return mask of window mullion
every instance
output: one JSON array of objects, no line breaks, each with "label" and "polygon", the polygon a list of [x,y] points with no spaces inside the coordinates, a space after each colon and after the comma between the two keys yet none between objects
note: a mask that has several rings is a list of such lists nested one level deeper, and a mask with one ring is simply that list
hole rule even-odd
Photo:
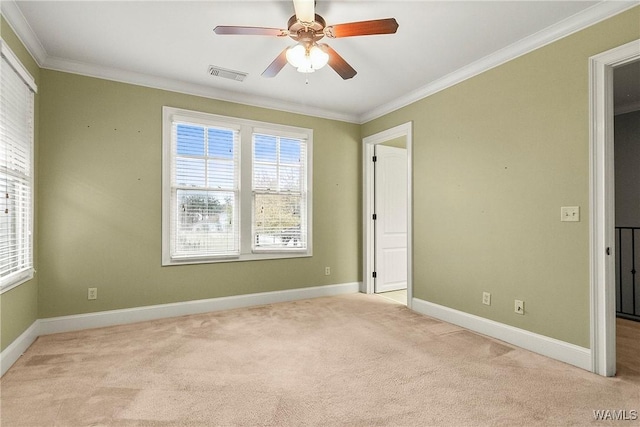
[{"label": "window mullion", "polygon": [[252,237],[253,211],[252,207],[253,201],[253,160],[252,145],[253,131],[250,126],[242,126],[240,133],[240,183],[239,187],[240,211],[240,242],[241,254],[250,254],[252,249]]},{"label": "window mullion", "polygon": [[280,184],[280,177],[281,147],[280,148],[281,142],[281,138],[277,136],[276,141],[276,166],[275,164],[276,170],[276,193],[279,193],[281,189]]},{"label": "window mullion", "polygon": [[208,156],[209,150],[208,143],[209,145],[209,140],[208,136],[209,132],[207,127],[204,127],[204,151],[203,155],[204,161],[204,170],[205,174],[204,178],[205,188],[209,188],[209,160]]}]

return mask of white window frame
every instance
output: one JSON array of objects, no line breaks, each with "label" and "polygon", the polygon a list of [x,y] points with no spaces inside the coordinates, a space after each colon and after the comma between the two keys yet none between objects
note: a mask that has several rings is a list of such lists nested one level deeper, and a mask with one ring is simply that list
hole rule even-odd
[{"label": "white window frame", "polygon": [[[279,139],[308,139],[299,133],[286,132],[281,130],[254,127],[252,130],[252,137],[255,135],[266,135],[276,137]],[[251,183],[252,187],[252,224],[255,225],[256,219],[256,213],[254,208],[254,196],[259,195],[285,195],[286,191],[258,189],[254,188],[253,179]],[[254,240],[253,229],[251,233],[252,241],[252,249],[254,253],[267,253],[277,251],[272,248],[257,246]],[[308,199],[306,196],[307,190],[307,176],[301,176],[301,195]],[[307,249],[300,249],[295,247],[281,248],[280,252],[289,252],[293,253],[297,252],[304,253]],[[303,241],[305,241],[308,234],[306,228],[308,224],[302,224],[301,235],[303,235]],[[282,164],[278,155],[275,165],[279,169],[286,166],[286,164]],[[307,199],[303,205],[303,214],[307,213],[308,208],[306,205]],[[309,155],[306,152],[310,146],[305,147],[305,157]],[[305,169],[309,163],[305,158]],[[252,156],[252,171],[254,165]],[[251,149],[253,149],[253,140]]]},{"label": "white window frame", "polygon": [[[29,141],[25,141],[30,145],[29,171],[30,170],[28,183],[30,190],[30,198],[28,202],[29,219],[26,225],[29,236],[25,243],[29,246],[25,251],[28,257],[24,267],[20,270],[10,274],[0,280],[0,293],[3,293],[20,285],[34,278],[34,200],[35,195],[34,188],[34,134],[35,102],[33,98],[31,101]],[[15,72],[19,76],[30,91],[33,97],[37,90],[37,86],[33,78],[16,56],[4,41],[0,38],[0,55],[5,59],[12,69],[10,72]],[[3,69],[0,69],[0,73],[7,72]]]},{"label": "white window frame", "polygon": [[[309,129],[218,115],[164,106],[163,111],[163,156],[162,179],[162,266],[225,262],[308,257],[312,256],[312,214],[313,210],[312,201],[313,130]],[[240,239],[240,251],[239,255],[197,256],[173,258],[171,254],[171,226],[174,209],[171,202],[172,182],[171,170],[174,159],[172,135],[173,122],[186,122],[184,121],[205,126],[215,124],[222,125],[229,128],[240,128],[239,152],[240,178],[238,211]],[[306,141],[306,225],[305,234],[307,246],[303,249],[282,248],[278,249],[253,249],[252,227],[253,223],[252,155],[253,133],[266,133],[277,136],[302,139]]]}]

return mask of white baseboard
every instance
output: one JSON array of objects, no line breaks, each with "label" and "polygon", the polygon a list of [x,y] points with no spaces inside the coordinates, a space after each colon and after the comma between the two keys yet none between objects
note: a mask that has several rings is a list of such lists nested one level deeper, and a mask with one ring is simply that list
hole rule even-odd
[{"label": "white baseboard", "polygon": [[355,293],[359,292],[360,282],[348,283],[242,295],[140,307],[42,319],[37,320],[4,350],[0,354],[0,377],[7,371],[39,336],[56,333],[73,331],[166,318],[275,303],[299,300],[319,297]]},{"label": "white baseboard", "polygon": [[102,327],[173,317],[260,305],[298,300],[318,297],[354,293],[359,292],[360,282],[339,284],[251,294],[216,298],[140,307],[50,318],[40,319],[39,335],[43,335]]},{"label": "white baseboard", "polygon": [[5,373],[19,358],[37,338],[39,335],[38,331],[39,327],[39,322],[37,319],[35,322],[8,346],[5,350],[0,353],[0,376],[4,375]]},{"label": "white baseboard", "polygon": [[422,314],[427,315],[506,342],[542,355],[591,371],[592,367],[591,350],[586,348],[548,337],[477,316],[426,301],[416,298],[412,298],[412,309]]},{"label": "white baseboard", "polygon": [[[166,304],[42,319],[37,320],[4,350],[0,354],[0,376],[5,373],[40,335],[103,327],[194,314],[319,297],[355,293],[359,292],[360,282],[349,283],[252,294]],[[512,344],[543,355],[571,364],[586,370],[591,370],[591,351],[585,348],[456,310],[428,302],[417,298],[412,298],[412,309],[418,312]]]}]

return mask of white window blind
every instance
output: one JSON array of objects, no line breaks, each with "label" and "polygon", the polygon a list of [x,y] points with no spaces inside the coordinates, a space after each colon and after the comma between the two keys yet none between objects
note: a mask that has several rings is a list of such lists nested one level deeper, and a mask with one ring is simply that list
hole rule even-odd
[{"label": "white window blind", "polygon": [[176,121],[172,125],[172,153],[171,172],[172,178],[171,205],[174,210],[171,223],[171,258],[182,258],[239,255],[238,205],[239,195],[239,133],[237,129],[202,125]]},{"label": "white window blind", "polygon": [[6,289],[33,277],[33,244],[32,240],[33,218],[33,144],[34,94],[35,86],[30,77],[4,43],[0,43],[2,54],[0,69],[0,282],[0,289]]},{"label": "white window blind", "polygon": [[163,162],[162,265],[168,265],[303,257],[312,256],[312,130],[167,107],[163,107]]},{"label": "white window blind", "polygon": [[306,249],[306,217],[306,141],[299,139],[267,134],[253,133],[253,225],[252,230],[254,250],[295,250]]}]

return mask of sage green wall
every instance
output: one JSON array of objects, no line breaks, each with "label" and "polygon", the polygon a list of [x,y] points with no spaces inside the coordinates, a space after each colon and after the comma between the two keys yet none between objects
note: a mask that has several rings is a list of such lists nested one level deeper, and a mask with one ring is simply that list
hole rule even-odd
[{"label": "sage green wall", "polygon": [[[41,265],[39,296],[39,314],[40,318],[123,308],[331,284],[361,281],[361,210],[360,129],[359,125],[264,109],[48,70],[41,70],[41,155],[45,160],[39,170],[41,187],[39,208]],[[161,267],[161,207],[162,109],[164,105],[230,116],[310,128],[314,131],[313,160],[313,258]],[[98,287],[98,300],[87,301],[87,287]],[[331,266],[332,275],[324,276],[324,266]]]},{"label": "sage green wall", "polygon": [[[588,57],[640,38],[640,6],[623,13],[366,124],[362,128],[363,137],[413,120],[414,256],[414,297],[589,348],[589,154]],[[581,206],[581,222],[560,223],[560,206]],[[522,316],[514,313],[514,299],[524,300],[526,315]],[[482,291],[492,292],[492,306],[481,305]]]},{"label": "sage green wall", "polygon": [[[29,281],[0,295],[0,351],[2,351],[37,320],[38,316],[37,296],[38,292],[38,281],[36,276],[33,280]],[[26,69],[31,73],[37,85],[39,84],[39,76],[40,70],[37,64],[22,44],[4,18],[0,16],[0,36],[18,58]],[[35,120],[35,146],[34,159],[36,172],[34,186],[35,201],[37,206],[38,182],[37,170],[39,155],[38,149],[39,134],[38,130],[39,118],[38,110],[40,96],[36,93],[34,106]],[[35,235],[34,262],[38,269],[37,223],[37,217],[34,231]]]},{"label": "sage green wall", "polygon": [[[361,280],[361,198],[360,137],[413,120],[415,297],[420,298],[587,347],[589,343],[588,282],[588,57],[640,37],[640,8],[636,8],[362,126],[241,105],[46,70],[40,70],[3,19],[0,34],[33,74],[41,90],[36,97],[36,263],[39,278],[1,295],[2,350],[37,318]],[[302,259],[185,266],[160,267],[161,106],[165,105],[310,128],[314,129],[314,257]],[[559,223],[559,208],[563,205],[581,205],[582,219],[579,223]],[[526,316],[513,315],[513,298],[525,300]],[[86,301],[86,287],[99,287],[99,299]],[[482,290],[492,292],[492,307],[479,303]],[[332,266],[332,276],[324,276],[324,266]]]}]

